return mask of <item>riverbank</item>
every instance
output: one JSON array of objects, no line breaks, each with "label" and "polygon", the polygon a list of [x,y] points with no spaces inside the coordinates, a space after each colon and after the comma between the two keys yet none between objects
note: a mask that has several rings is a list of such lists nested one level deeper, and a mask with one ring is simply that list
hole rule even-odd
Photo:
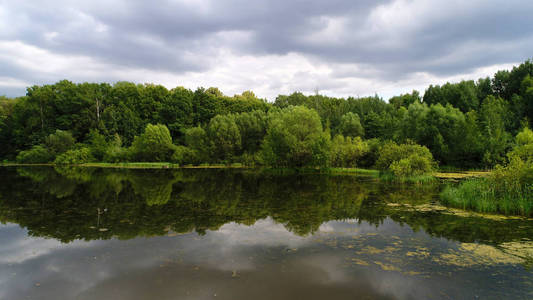
[{"label": "riverbank", "polygon": [[[239,163],[235,163],[230,165],[220,164],[213,164],[191,165],[180,166],[180,165],[167,162],[129,162],[125,163],[90,163],[69,165],[67,166],[84,167],[113,168],[138,169],[223,169],[221,168],[264,169],[264,168],[251,167]],[[490,171],[458,171],[456,172],[437,172],[430,175],[438,179],[449,180],[459,180],[467,178],[480,177],[485,177],[489,175]],[[319,170],[331,173],[339,173],[372,175],[379,176],[380,170],[359,168],[343,168],[331,167],[333,168],[319,169],[312,169],[315,170]],[[51,163],[43,164],[32,164],[10,163],[0,163],[0,167],[35,166],[59,166],[56,164]],[[310,171],[309,167],[302,170]]]}]

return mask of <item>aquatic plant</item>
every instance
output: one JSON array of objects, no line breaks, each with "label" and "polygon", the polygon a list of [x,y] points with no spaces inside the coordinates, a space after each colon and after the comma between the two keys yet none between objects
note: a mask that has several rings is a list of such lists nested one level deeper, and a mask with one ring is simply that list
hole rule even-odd
[{"label": "aquatic plant", "polygon": [[470,179],[462,182],[456,187],[449,186],[444,189],[441,194],[441,199],[445,204],[466,209],[471,209],[482,212],[495,212],[528,216],[533,215],[533,163],[524,161],[519,156],[513,156],[506,167],[497,166],[488,178],[480,178]]}]

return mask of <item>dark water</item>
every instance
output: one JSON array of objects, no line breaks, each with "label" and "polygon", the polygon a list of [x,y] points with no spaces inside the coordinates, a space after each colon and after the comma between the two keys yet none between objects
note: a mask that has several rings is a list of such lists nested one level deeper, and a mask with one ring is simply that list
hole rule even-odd
[{"label": "dark water", "polygon": [[439,186],[423,187],[379,183],[369,177],[321,175],[277,175],[235,170],[130,170],[54,168],[0,168],[0,299],[533,299],[533,221],[472,214],[442,208],[436,203]]}]

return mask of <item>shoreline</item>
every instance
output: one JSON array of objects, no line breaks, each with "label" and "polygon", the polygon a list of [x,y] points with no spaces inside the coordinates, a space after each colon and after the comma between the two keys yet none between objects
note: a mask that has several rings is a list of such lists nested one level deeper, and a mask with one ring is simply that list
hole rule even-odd
[{"label": "shoreline", "polygon": [[[52,163],[36,164],[6,163],[0,163],[0,167],[52,167],[59,166],[82,167],[107,168],[126,169],[255,169],[260,170],[260,169],[288,171],[302,170],[305,171],[313,170],[324,171],[327,173],[333,173],[348,174],[352,173],[374,175],[379,175],[380,170],[359,168],[342,168],[334,167],[322,169],[314,168],[303,168],[299,169],[285,168],[250,167],[237,163],[230,165],[219,164],[203,165],[189,165],[181,166],[177,164],[166,162],[130,162],[126,163],[90,163],[82,164],[60,165]],[[484,177],[489,175],[491,171],[470,171],[469,170],[452,172],[438,171],[430,175],[441,180],[459,180],[469,178]]]}]

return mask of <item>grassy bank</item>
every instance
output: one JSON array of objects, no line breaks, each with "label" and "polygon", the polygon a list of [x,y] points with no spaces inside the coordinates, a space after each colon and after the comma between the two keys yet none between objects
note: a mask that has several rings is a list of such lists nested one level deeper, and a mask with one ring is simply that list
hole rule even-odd
[{"label": "grassy bank", "polygon": [[406,176],[397,176],[390,172],[381,172],[378,176],[380,180],[388,182],[410,183],[419,184],[429,184],[438,182],[437,178],[431,174],[416,175]]},{"label": "grassy bank", "polygon": [[[74,164],[67,165],[67,166],[84,167],[112,168],[144,169],[164,169],[193,168],[247,168],[239,163],[229,165],[219,164],[204,164],[195,166],[191,165],[180,166],[180,165],[167,162],[128,162],[126,163],[96,163]],[[0,166],[63,166],[52,163],[44,164],[31,164],[9,163],[0,163]]]},{"label": "grassy bank", "polygon": [[470,209],[481,212],[493,212],[516,215],[533,216],[533,162],[523,160],[519,157],[515,156],[510,158],[508,165],[504,167],[498,166],[493,170],[489,176],[471,179],[467,179],[455,186],[449,186],[444,189],[441,194],[441,199],[444,204],[465,209]]},{"label": "grassy bank", "polygon": [[441,192],[441,199],[444,204],[464,209],[469,209],[485,213],[503,213],[507,215],[514,215],[533,216],[533,185],[525,185],[521,187],[516,186],[512,188],[499,187],[493,184],[492,180],[485,178],[467,179],[456,187],[448,186]]}]

